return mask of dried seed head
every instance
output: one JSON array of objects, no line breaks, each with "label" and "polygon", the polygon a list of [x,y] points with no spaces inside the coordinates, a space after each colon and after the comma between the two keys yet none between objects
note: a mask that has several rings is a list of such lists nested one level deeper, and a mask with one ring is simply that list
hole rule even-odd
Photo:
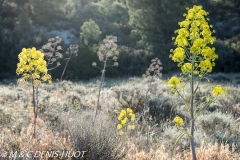
[{"label": "dried seed head", "polygon": [[118,62],[116,62],[118,58],[117,57],[119,53],[119,51],[117,51],[117,46],[116,41],[117,43],[117,37],[113,36],[105,36],[107,37],[103,40],[103,44],[100,44],[99,48],[97,52],[98,57],[100,62],[105,61],[103,60],[107,58],[105,57],[108,57],[113,60],[115,61],[113,65],[113,66],[117,66],[119,65]]},{"label": "dried seed head", "polygon": [[55,38],[50,38],[49,37],[48,42],[52,42],[55,41]]},{"label": "dried seed head", "polygon": [[99,51],[102,51],[106,49],[105,45],[101,44],[99,48]]},{"label": "dried seed head", "polygon": [[78,50],[78,45],[76,44],[73,45],[72,43],[67,49],[66,54],[72,54],[70,55],[75,54],[75,56],[77,56]]},{"label": "dried seed head", "polygon": [[106,48],[109,48],[107,49],[111,48],[111,44],[107,43],[105,43]]},{"label": "dried seed head", "polygon": [[114,62],[114,66],[117,67],[119,66],[119,63],[118,62]]},{"label": "dried seed head", "polygon": [[[48,41],[49,42],[41,47],[43,48],[39,50],[43,53],[44,53],[45,57],[47,60],[48,64],[52,64],[58,60],[58,59],[63,57],[63,55],[58,51],[62,50],[62,46],[61,48],[60,44],[62,40],[62,38],[61,38],[57,36],[58,37],[53,38],[49,38]],[[56,66],[59,66],[59,64],[57,61]]]},{"label": "dried seed head", "polygon": [[104,54],[103,56],[102,52],[98,51],[97,54],[99,58],[99,61],[103,61],[104,59]]},{"label": "dried seed head", "polygon": [[157,58],[153,59],[150,61],[152,62],[149,67],[148,69],[147,67],[146,73],[143,75],[146,77],[150,76],[153,77],[161,78],[162,76],[161,72],[162,70],[163,69],[161,65],[162,65],[161,61]]},{"label": "dried seed head", "polygon": [[47,52],[47,56],[49,57],[52,57],[53,55],[53,53],[51,52]]},{"label": "dried seed head", "polygon": [[118,57],[116,56],[114,56],[113,59],[115,61],[117,61]]},{"label": "dried seed head", "polygon": [[109,57],[111,57],[112,56],[112,52],[110,51],[108,51],[106,55]]},{"label": "dried seed head", "polygon": [[60,52],[56,52],[56,57],[61,58],[63,57],[61,53]]},{"label": "dried seed head", "polygon": [[96,62],[92,62],[92,66],[95,67],[97,66]]},{"label": "dried seed head", "polygon": [[52,43],[47,43],[46,46],[48,48],[52,46]]},{"label": "dried seed head", "polygon": [[57,46],[57,50],[62,50],[62,47],[61,46]]},{"label": "dried seed head", "polygon": [[115,55],[118,56],[119,55],[119,51],[115,51]]},{"label": "dried seed head", "polygon": [[56,61],[56,58],[52,58],[51,61],[54,62]]}]

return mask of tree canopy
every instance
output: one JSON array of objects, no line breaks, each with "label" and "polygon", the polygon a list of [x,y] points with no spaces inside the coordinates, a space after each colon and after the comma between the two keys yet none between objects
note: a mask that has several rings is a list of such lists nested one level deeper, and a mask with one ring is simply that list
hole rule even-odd
[{"label": "tree canopy", "polygon": [[[23,48],[35,47],[39,50],[47,41],[50,38],[63,35],[63,54],[70,43],[79,43],[79,53],[75,60],[72,61],[66,72],[66,77],[73,77],[83,79],[83,75],[87,73],[86,77],[90,78],[100,74],[93,71],[91,67],[91,63],[95,58],[97,49],[103,39],[108,35],[112,35],[118,37],[118,48],[120,52],[119,59],[119,67],[116,69],[110,69],[107,76],[116,76],[129,74],[138,76],[142,74],[145,69],[149,64],[151,59],[156,57],[162,60],[164,68],[163,72],[174,71],[177,67],[174,63],[169,60],[170,49],[173,45],[172,38],[178,26],[178,22],[183,20],[182,15],[186,11],[186,7],[192,7],[194,4],[201,5],[209,14],[213,28],[216,32],[214,36],[217,38],[216,43],[213,45],[219,54],[219,58],[216,63],[215,72],[239,72],[240,68],[240,63],[234,60],[240,56],[240,45],[238,41],[240,38],[239,4],[235,1],[228,0],[224,1],[202,0],[51,0],[47,1],[41,0],[0,0],[0,79],[14,76],[16,68],[17,56]],[[54,78],[58,78],[61,73],[62,66],[52,72]],[[76,67],[84,67],[84,71],[77,70]],[[77,62],[81,62],[83,64],[78,66]],[[69,36],[72,40],[66,40]],[[60,35],[55,34],[63,32]]]}]

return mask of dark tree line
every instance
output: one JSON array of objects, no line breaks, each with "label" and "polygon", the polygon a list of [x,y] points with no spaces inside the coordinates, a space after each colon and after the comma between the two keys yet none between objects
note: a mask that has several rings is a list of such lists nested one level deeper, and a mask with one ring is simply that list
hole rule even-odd
[{"label": "dark tree line", "polygon": [[[174,71],[177,67],[169,58],[169,51],[173,46],[172,37],[174,36],[174,32],[178,27],[178,22],[184,19],[183,15],[186,11],[186,7],[192,7],[194,4],[203,6],[210,14],[211,23],[216,31],[217,43],[214,44],[219,57],[216,63],[215,72],[238,72],[240,69],[240,64],[234,60],[239,57],[240,44],[238,43],[240,30],[239,11],[239,0],[227,0],[220,3],[210,0],[53,0],[49,1],[39,0],[0,0],[0,79],[9,78],[15,76],[16,65],[18,60],[17,57],[23,47],[28,48],[33,46],[39,49],[45,44],[49,38],[57,36],[50,33],[52,31],[59,31],[70,30],[75,39],[71,42],[79,45],[78,56],[70,61],[64,78],[75,79],[88,79],[100,74],[91,65],[92,61],[97,61],[97,49],[102,40],[108,35],[115,35],[118,39],[118,48],[120,52],[119,59],[119,67],[107,70],[106,76],[137,75],[141,75],[149,64],[151,59],[157,57],[163,62],[164,72]],[[60,78],[63,69],[63,65],[50,73],[56,78]],[[63,57],[66,49],[71,44],[62,43],[63,49]],[[64,64],[66,60],[63,58],[60,62]],[[95,25],[88,25],[90,23]]]}]

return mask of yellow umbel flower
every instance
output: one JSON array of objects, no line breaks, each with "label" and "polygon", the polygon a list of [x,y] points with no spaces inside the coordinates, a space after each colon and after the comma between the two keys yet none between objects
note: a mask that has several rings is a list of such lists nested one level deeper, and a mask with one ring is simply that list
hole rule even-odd
[{"label": "yellow umbel flower", "polygon": [[135,129],[135,125],[128,125],[127,129],[131,130]]},{"label": "yellow umbel flower", "polygon": [[121,119],[121,124],[124,125],[127,123],[128,119],[126,116],[122,121]]},{"label": "yellow umbel flower", "polygon": [[136,120],[135,119],[135,114],[131,113],[128,115],[130,116],[132,121]]},{"label": "yellow umbel flower", "polygon": [[133,112],[132,109],[128,108],[127,109],[127,113],[132,113]]},{"label": "yellow umbel flower", "polygon": [[[185,20],[179,23],[180,29],[176,30],[177,35],[176,38],[173,38],[176,48],[170,55],[170,57],[173,61],[178,63],[178,65],[181,69],[183,74],[191,74],[193,69],[193,74],[201,76],[207,73],[212,72],[212,68],[215,64],[214,61],[219,57],[215,52],[215,48],[207,46],[209,44],[213,44],[216,38],[212,36],[213,31],[211,30],[212,26],[208,24],[209,19],[204,18],[209,14],[201,8],[203,7],[194,5],[192,9],[188,9],[188,14],[184,14]],[[192,66],[189,64],[194,64]]]},{"label": "yellow umbel flower", "polygon": [[126,113],[126,110],[121,110],[121,114],[124,115],[126,115],[127,111]]},{"label": "yellow umbel flower", "polygon": [[227,93],[228,89],[220,86],[221,85],[216,85],[218,86],[213,87],[212,95],[216,97],[216,96],[223,95],[227,96],[228,94]]},{"label": "yellow umbel flower", "polygon": [[179,86],[179,84],[181,81],[178,77],[174,76],[172,77],[171,78],[168,82],[168,86],[171,87],[176,87],[178,84]]},{"label": "yellow umbel flower", "polygon": [[125,133],[121,130],[120,129],[119,134],[120,136],[124,134]]},{"label": "yellow umbel flower", "polygon": [[192,64],[190,63],[186,63],[181,67],[182,73],[187,74],[191,72],[192,68]]},{"label": "yellow umbel flower", "polygon": [[51,83],[51,76],[46,72],[48,72],[46,60],[45,62],[44,58],[44,54],[34,48],[30,49],[23,48],[21,53],[18,55],[19,63],[18,62],[16,71],[17,75],[22,75],[22,76],[19,80],[19,84],[25,85],[30,82],[33,82],[35,86],[36,85],[40,85],[38,84],[42,81],[45,81]]},{"label": "yellow umbel flower", "polygon": [[121,123],[120,125],[119,123],[117,126],[117,129],[121,129],[122,127]]},{"label": "yellow umbel flower", "polygon": [[207,59],[205,60],[200,62],[199,66],[201,71],[204,72],[212,72],[212,66],[211,62]]},{"label": "yellow umbel flower", "polygon": [[125,110],[121,110],[121,114],[120,112],[118,119],[120,121],[125,117],[127,112]]},{"label": "yellow umbel flower", "polygon": [[124,116],[124,115],[120,113],[119,117],[118,115],[118,120],[121,121]]},{"label": "yellow umbel flower", "polygon": [[177,116],[174,118],[174,121],[177,125],[182,126],[183,124],[183,119],[181,117]]},{"label": "yellow umbel flower", "polygon": [[[125,108],[127,109],[122,109],[118,117],[119,123],[118,125],[117,123],[117,129],[122,129],[119,131],[119,135],[123,135],[124,132],[123,131],[131,130],[135,129],[135,125],[133,125],[133,121],[135,120],[135,114],[134,114],[132,109],[130,108]],[[131,119],[131,121],[128,120]]]},{"label": "yellow umbel flower", "polygon": [[179,77],[174,76],[170,78],[170,79],[167,83],[170,88],[171,86],[171,92],[176,93],[174,92],[179,91],[178,87],[180,86],[181,79],[177,78]]},{"label": "yellow umbel flower", "polygon": [[172,60],[175,62],[181,62],[185,59],[186,55],[185,57],[185,52],[183,48],[181,47],[177,47],[173,52],[173,56],[171,55],[172,56]]}]

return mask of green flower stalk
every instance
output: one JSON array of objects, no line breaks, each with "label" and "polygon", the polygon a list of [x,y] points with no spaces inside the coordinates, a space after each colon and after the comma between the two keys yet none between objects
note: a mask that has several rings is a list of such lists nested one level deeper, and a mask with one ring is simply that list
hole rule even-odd
[{"label": "green flower stalk", "polygon": [[33,47],[34,48],[30,49],[23,48],[21,53],[18,55],[19,63],[18,62],[16,71],[17,75],[21,75],[22,77],[18,80],[18,84],[21,85],[26,86],[30,83],[32,85],[33,95],[34,116],[34,130],[33,137],[36,138],[36,127],[37,111],[37,107],[36,109],[37,103],[36,96],[36,92],[35,88],[37,88],[41,82],[46,82],[51,83],[51,75],[48,74],[47,64],[45,60],[44,59],[44,54],[39,51],[35,50],[37,49]]},{"label": "green flower stalk", "polygon": [[184,88],[185,85],[181,84],[182,79],[174,76],[168,81],[168,85],[173,93],[177,93],[183,100],[185,104],[189,109],[190,113],[190,133],[186,132],[186,130],[182,125],[183,121],[179,116],[174,119],[179,129],[184,130],[185,134],[187,134],[190,139],[191,148],[192,154],[192,159],[196,160],[196,156],[194,140],[194,126],[195,120],[204,109],[220,95],[226,93],[227,89],[217,86],[213,90],[212,98],[208,98],[208,102],[198,111],[195,109],[194,98],[195,95],[201,80],[209,73],[212,72],[212,68],[216,65],[214,61],[219,57],[215,52],[215,48],[211,47],[214,42],[216,38],[212,36],[213,31],[212,26],[208,24],[209,19],[204,17],[208,16],[208,12],[204,11],[201,6],[193,6],[193,8],[189,9],[187,7],[188,13],[184,14],[185,20],[179,23],[180,28],[174,32],[178,35],[173,38],[176,48],[171,50],[170,58],[175,62],[177,62],[179,67],[184,75],[186,76],[190,85],[190,99],[187,99],[181,94],[180,89]]}]

